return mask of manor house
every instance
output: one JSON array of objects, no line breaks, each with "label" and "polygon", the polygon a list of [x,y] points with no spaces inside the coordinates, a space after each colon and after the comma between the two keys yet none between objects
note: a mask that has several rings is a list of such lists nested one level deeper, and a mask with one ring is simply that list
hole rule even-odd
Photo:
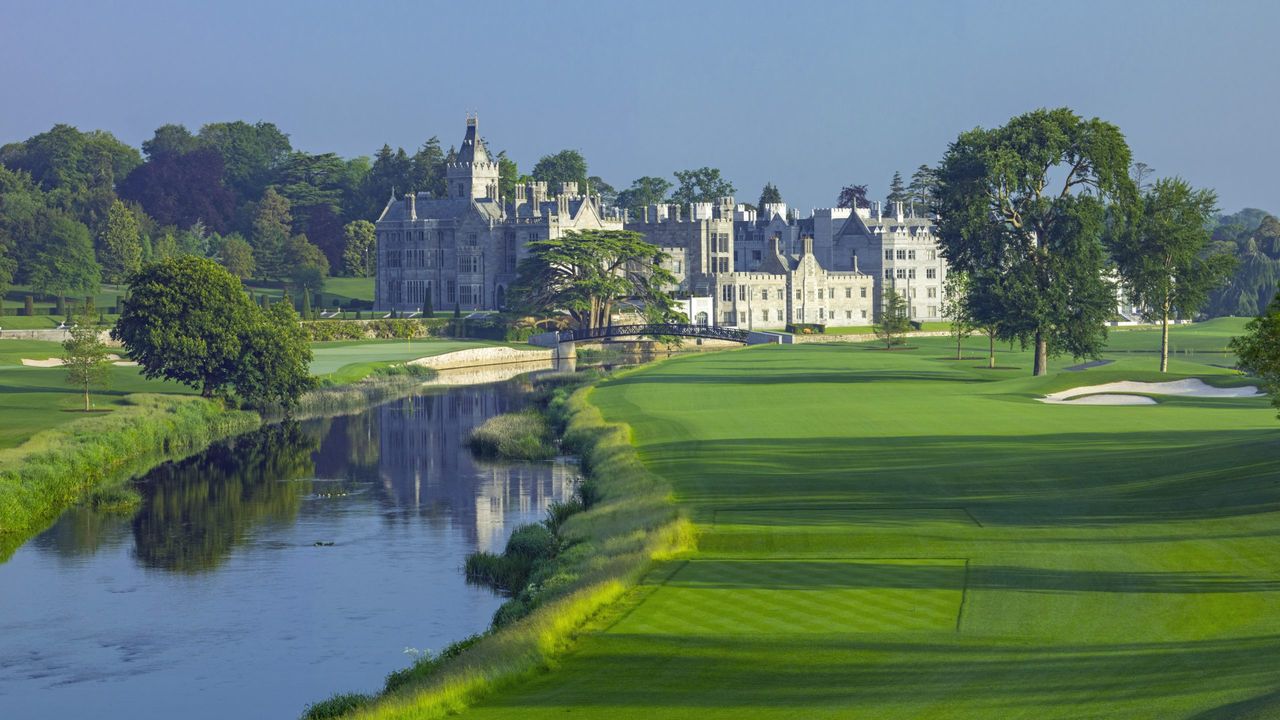
[{"label": "manor house", "polygon": [[390,199],[377,221],[378,269],[375,305],[379,310],[421,311],[428,301],[435,310],[490,310],[503,308],[519,262],[531,241],[558,237],[569,230],[634,230],[667,253],[666,267],[677,278],[677,294],[702,300],[690,321],[754,329],[781,329],[788,324],[867,325],[875,322],[883,293],[891,287],[908,297],[911,318],[920,321],[940,320],[945,264],[939,254],[931,220],[906,215],[900,203],[887,216],[879,209],[815,209],[808,219],[797,219],[785,204],[770,204],[757,210],[726,197],[712,203],[650,205],[635,217],[603,205],[600,196],[580,193],[576,183],[567,183],[551,198],[546,183],[532,182],[518,186],[514,202],[505,202],[500,195],[498,162],[488,153],[471,116],[458,158],[446,166],[448,198],[432,198],[423,192]]}]

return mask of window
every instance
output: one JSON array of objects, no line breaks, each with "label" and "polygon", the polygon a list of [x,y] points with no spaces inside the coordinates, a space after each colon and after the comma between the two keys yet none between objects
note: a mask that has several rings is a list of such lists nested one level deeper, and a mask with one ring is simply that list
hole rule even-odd
[{"label": "window", "polygon": [[776,320],[778,321],[782,321],[784,320],[783,311],[784,310],[778,309],[776,312]]},{"label": "window", "polygon": [[908,271],[908,278],[911,279],[915,279],[916,277],[916,269],[914,268],[909,268]]},{"label": "window", "polygon": [[846,310],[845,313],[846,319],[852,319],[852,311],[850,310]]},{"label": "window", "polygon": [[454,280],[448,280],[446,287],[446,301],[449,305],[453,305],[456,301],[456,284]]},{"label": "window", "polygon": [[723,321],[725,325],[735,325],[735,315],[732,311],[728,311],[724,313],[724,321]]},{"label": "window", "polygon": [[928,315],[932,317],[932,316],[936,316],[936,310],[937,310],[936,306],[928,306]]},{"label": "window", "polygon": [[867,296],[867,288],[865,287],[861,287],[860,290],[860,297],[862,298],[866,298]]},{"label": "window", "polygon": [[860,311],[861,313],[861,319],[865,320],[866,318],[867,320],[867,310],[864,309]]},{"label": "window", "polygon": [[723,285],[722,288],[722,300],[726,302],[732,302],[734,295],[734,285]]},{"label": "window", "polygon": [[721,233],[716,235],[718,239],[718,246],[719,252],[729,252],[730,233]]},{"label": "window", "polygon": [[761,288],[761,301],[768,300],[768,288]]},{"label": "window", "polygon": [[729,260],[726,256],[719,259],[720,272],[725,273],[729,272]]},{"label": "window", "polygon": [[912,260],[916,260],[916,251],[913,249],[907,251],[907,259]]},{"label": "window", "polygon": [[886,268],[884,271],[884,279],[893,279],[893,270]]},{"label": "window", "polygon": [[424,292],[426,284],[422,281],[409,281],[407,284],[407,301],[417,307],[421,307],[424,301]]},{"label": "window", "polygon": [[893,251],[890,249],[886,249],[884,252],[884,260],[893,260]]},{"label": "window", "polygon": [[682,274],[683,271],[682,266],[682,261],[676,260],[673,265],[673,272],[676,274]]},{"label": "window", "polygon": [[477,284],[464,284],[459,286],[459,303],[462,305],[471,305],[473,306],[482,304],[482,295],[481,286]]},{"label": "window", "polygon": [[907,275],[907,270],[904,268],[898,268],[896,271],[896,279],[906,279]]},{"label": "window", "polygon": [[466,238],[466,244],[469,246],[474,246],[478,245],[478,233],[467,233]]},{"label": "window", "polygon": [[458,269],[459,273],[478,273],[480,270],[480,257],[477,255],[458,255]]},{"label": "window", "polygon": [[927,287],[927,298],[937,298],[937,287]]},{"label": "window", "polygon": [[937,260],[937,250],[928,250],[926,255],[928,260]]},{"label": "window", "polygon": [[917,295],[917,288],[913,287],[911,288],[910,289],[910,297],[914,299]]},{"label": "window", "polygon": [[769,318],[769,312],[766,308],[765,310],[762,310],[762,321],[766,321],[767,322]]},{"label": "window", "polygon": [[901,260],[907,260],[907,251],[902,249],[896,250],[896,259]]},{"label": "window", "polygon": [[748,285],[740,285],[738,288],[739,301],[746,301],[748,293]]},{"label": "window", "polygon": [[825,319],[824,308],[819,307],[818,312],[818,319],[821,320]]},{"label": "window", "polygon": [[824,289],[820,288],[817,291],[817,299],[820,300],[824,299]]},{"label": "window", "polygon": [[926,279],[936,279],[936,275],[937,273],[936,268],[927,268],[925,275]]},{"label": "window", "polygon": [[795,300],[799,301],[802,300],[802,290],[798,289],[795,292]]},{"label": "window", "polygon": [[746,317],[746,313],[745,311],[741,311],[740,313],[739,311],[739,322],[741,323],[745,323],[747,319]]}]

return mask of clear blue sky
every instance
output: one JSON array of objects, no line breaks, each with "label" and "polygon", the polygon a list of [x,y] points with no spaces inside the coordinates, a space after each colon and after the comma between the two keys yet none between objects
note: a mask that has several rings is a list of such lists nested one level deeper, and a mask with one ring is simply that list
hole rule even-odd
[{"label": "clear blue sky", "polygon": [[1136,160],[1218,190],[1224,210],[1253,206],[1278,211],[1280,3],[1274,2],[749,2],[270,2],[83,2],[4,0],[0,5],[0,143],[23,139],[60,122],[108,130],[135,146],[162,123],[177,122],[196,130],[204,122],[238,119],[275,121],[301,150],[370,156],[383,142],[412,149],[434,134],[448,146],[461,140],[465,112],[479,112],[482,134],[528,169],[541,155],[565,148],[581,149],[593,172],[620,188],[639,176],[710,164],[736,184],[739,198],[754,202],[766,180],[778,185],[787,201],[804,209],[831,205],[841,184],[861,181],[882,198],[892,172],[937,161],[958,132],[1043,106],[1064,106],[1117,123],[1127,136]]}]

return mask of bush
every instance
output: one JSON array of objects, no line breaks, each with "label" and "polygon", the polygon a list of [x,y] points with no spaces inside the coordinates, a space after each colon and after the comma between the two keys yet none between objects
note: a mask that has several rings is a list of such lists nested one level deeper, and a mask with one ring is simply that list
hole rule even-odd
[{"label": "bush", "polygon": [[334,718],[340,718],[369,704],[373,698],[368,695],[360,693],[347,693],[335,695],[324,701],[307,706],[302,716],[302,720],[328,720]]},{"label": "bush", "polygon": [[792,323],[785,326],[785,331],[794,334],[824,334],[826,325],[814,323]]},{"label": "bush", "polygon": [[537,565],[555,556],[559,543],[550,530],[544,524],[531,524],[518,527],[508,541],[504,552],[500,555],[482,551],[473,553],[467,557],[464,568],[467,581],[472,583],[486,585],[503,592],[511,594],[518,593],[526,587],[533,572]]},{"label": "bush", "polygon": [[490,418],[472,431],[468,438],[468,445],[476,456],[526,460],[542,460],[552,458],[556,452],[551,428],[541,414],[531,409],[521,412],[498,415]]}]

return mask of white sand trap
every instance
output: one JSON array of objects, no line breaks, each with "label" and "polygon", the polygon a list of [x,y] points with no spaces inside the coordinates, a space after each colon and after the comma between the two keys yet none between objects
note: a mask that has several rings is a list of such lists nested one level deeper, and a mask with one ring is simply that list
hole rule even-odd
[{"label": "white sand trap", "polygon": [[1142,393],[1146,394],[1214,398],[1256,397],[1263,394],[1254,385],[1224,388],[1213,387],[1196,378],[1174,381],[1153,383],[1132,381],[1121,381],[1092,386],[1078,387],[1050,394],[1039,400],[1052,404],[1143,405],[1156,404],[1154,399],[1140,395],[1115,393]]},{"label": "white sand trap", "polygon": [[119,360],[111,363],[116,366],[129,367],[135,367],[139,364],[135,361],[129,361]]},{"label": "white sand trap", "polygon": [[[42,360],[28,359],[23,358],[20,363],[25,366],[47,368],[60,367],[64,364],[62,358],[50,358]],[[111,361],[116,365],[136,365],[136,362],[128,361],[121,361],[120,356],[113,354],[109,354],[105,356],[106,361]]]}]

